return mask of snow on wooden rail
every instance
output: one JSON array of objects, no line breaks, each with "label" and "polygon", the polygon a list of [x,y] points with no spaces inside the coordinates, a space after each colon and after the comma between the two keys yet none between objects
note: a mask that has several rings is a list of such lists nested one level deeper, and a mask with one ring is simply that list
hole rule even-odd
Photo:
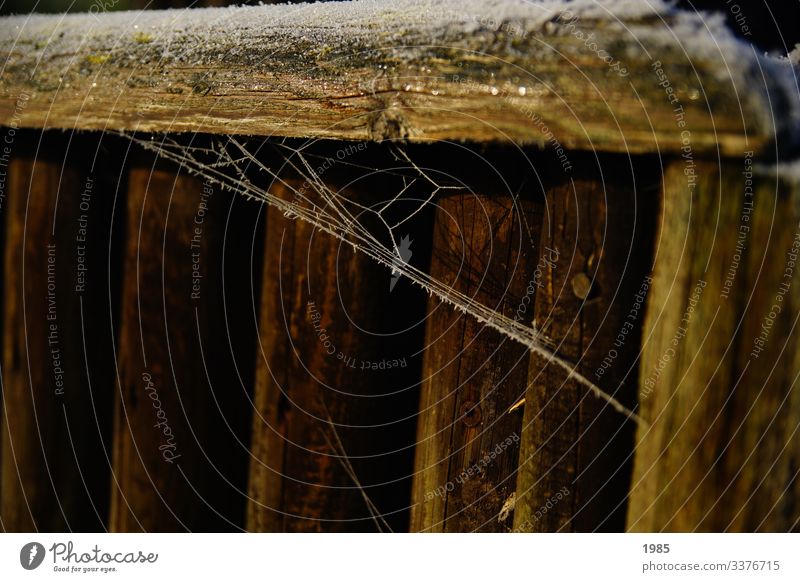
[{"label": "snow on wooden rail", "polygon": [[735,39],[719,20],[677,10],[661,1],[525,0],[360,0],[314,4],[45,16],[14,16],[0,19],[0,124],[33,127],[131,130],[367,139],[510,141],[551,147],[613,151],[678,152],[740,154],[743,150],[774,151],[775,138],[794,143],[798,124],[797,86],[791,64],[760,56],[752,47]]}]

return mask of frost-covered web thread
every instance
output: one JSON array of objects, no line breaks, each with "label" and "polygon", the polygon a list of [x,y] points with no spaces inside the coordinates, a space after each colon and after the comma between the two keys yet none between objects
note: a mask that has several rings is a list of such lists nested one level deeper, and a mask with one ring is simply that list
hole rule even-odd
[{"label": "frost-covered web thread", "polygon": [[[438,299],[509,338],[524,345],[531,351],[564,370],[567,376],[606,402],[615,410],[641,425],[647,424],[642,418],[577,371],[575,365],[558,356],[553,349],[553,342],[533,328],[490,308],[402,260],[398,245],[397,229],[434,200],[444,190],[465,190],[460,186],[441,185],[411,159],[401,145],[394,146],[395,158],[408,166],[409,175],[403,177],[403,186],[397,194],[377,209],[368,207],[332,190],[315,169],[303,147],[296,147],[279,141],[273,144],[287,151],[284,157],[285,167],[292,168],[308,186],[299,189],[293,181],[288,181],[259,159],[244,142],[232,137],[214,142],[208,147],[181,144],[167,137],[159,141],[126,135],[129,139],[164,158],[173,161],[190,173],[218,185],[223,189],[270,205],[282,211],[286,218],[306,221],[321,231],[333,236],[419,286]],[[414,210],[392,223],[383,214],[404,195],[414,182],[422,180],[431,188],[428,198]],[[244,167],[254,167],[266,174],[272,183],[280,183],[294,195],[293,200],[285,200],[251,181]],[[370,231],[361,216],[374,217],[386,232],[378,233]],[[380,242],[379,234],[389,235],[390,245]]]}]

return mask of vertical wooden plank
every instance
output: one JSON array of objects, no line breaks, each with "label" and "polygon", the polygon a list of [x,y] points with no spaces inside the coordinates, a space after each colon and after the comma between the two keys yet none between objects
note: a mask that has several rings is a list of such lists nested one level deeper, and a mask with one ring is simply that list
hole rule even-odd
[{"label": "vertical wooden plank", "polygon": [[[390,270],[302,220],[289,220],[272,206],[268,211],[253,432],[248,529],[255,531],[405,531],[408,527],[409,483],[412,461],[414,415],[417,400],[421,334],[424,311],[421,292],[402,281],[392,287]],[[377,194],[386,188],[370,187],[358,179],[338,193],[368,206],[386,203]],[[286,179],[291,188],[275,183],[271,190],[275,195],[291,200],[304,182]],[[325,182],[335,188],[352,180],[333,177],[338,168],[325,175]],[[418,256],[411,262],[417,265],[424,252],[424,241],[418,239],[413,247]]]},{"label": "vertical wooden plank", "polygon": [[21,136],[9,168],[4,277],[3,419],[2,488],[0,514],[5,531],[104,531],[108,500],[108,439],[113,371],[113,291],[109,286],[110,225],[114,191],[107,175],[86,156],[100,147],[93,138],[46,134]]},{"label": "vertical wooden plank", "polygon": [[752,153],[747,153],[740,165],[731,159],[719,166],[710,162],[698,164],[696,186],[692,186],[683,171],[684,161],[671,163],[664,176],[664,211],[652,294],[647,316],[640,396],[642,413],[652,426],[639,428],[628,527],[636,531],[786,531],[798,528],[798,454],[800,450],[797,379],[798,370],[796,328],[800,295],[795,262],[800,245],[798,185],[779,182],[773,177],[754,177]]},{"label": "vertical wooden plank", "polygon": [[[0,240],[5,246],[6,240],[8,216],[9,172],[13,151],[13,144],[5,144],[0,151]],[[4,370],[5,362],[5,309],[0,309],[0,363],[0,531],[7,531],[2,519],[2,492],[4,479],[2,475],[3,467],[3,445],[4,423],[2,419],[5,414],[3,391]],[[0,252],[0,270],[4,275],[0,283],[0,300],[5,305],[9,286],[8,280],[5,276],[5,268],[6,252],[5,247]],[[6,129],[2,134],[2,140],[14,140],[16,131],[10,134]]]},{"label": "vertical wooden plank", "polygon": [[243,528],[246,493],[246,462],[250,428],[245,408],[251,376],[238,370],[237,347],[254,341],[245,330],[231,329],[227,320],[228,306],[252,301],[247,269],[227,281],[227,302],[223,301],[223,244],[229,244],[225,237],[252,237],[252,225],[227,224],[229,200],[209,184],[186,176],[169,165],[147,158],[130,169],[122,318],[119,347],[119,380],[114,429],[114,485],[112,489],[111,528],[115,531],[202,531],[235,530]]},{"label": "vertical wooden plank", "polygon": [[[501,513],[513,501],[522,415],[508,411],[524,394],[528,363],[528,349],[477,322],[473,317],[458,313],[435,299],[430,300],[418,428],[412,513],[412,531],[509,531],[513,514]],[[540,205],[520,197],[460,194],[439,199],[435,225],[431,275],[487,306],[512,318],[529,319],[535,293],[531,282],[538,253],[537,244],[541,222]]]},{"label": "vertical wooden plank", "polygon": [[[634,177],[627,161],[610,157],[594,161],[586,158],[576,159],[574,176],[549,183],[546,194],[548,209],[542,230],[540,291],[536,297],[534,325],[554,342],[559,357],[576,364],[577,371],[629,408],[635,406],[636,366],[644,300],[648,290],[653,230],[653,205],[645,202],[656,175],[645,158]],[[633,442],[633,423],[576,381],[567,379],[566,371],[534,353],[531,359],[525,402],[514,528],[519,532],[588,531],[621,531],[624,527],[625,504]]]},{"label": "vertical wooden plank", "polygon": [[[736,285],[736,294],[746,293],[747,298],[740,303],[742,325],[737,336],[737,367],[729,397],[722,412],[727,424],[722,475],[716,482],[725,486],[712,505],[712,512],[716,513],[715,530],[742,532],[800,532],[800,273],[800,178],[778,178],[776,168],[770,173],[753,176],[754,209],[750,220],[752,240],[743,265],[746,287]],[[747,203],[747,172],[751,169],[746,166],[739,181]],[[725,281],[730,280],[730,263]],[[750,211],[745,205],[741,216]],[[731,264],[735,264],[735,253],[731,257]]]}]

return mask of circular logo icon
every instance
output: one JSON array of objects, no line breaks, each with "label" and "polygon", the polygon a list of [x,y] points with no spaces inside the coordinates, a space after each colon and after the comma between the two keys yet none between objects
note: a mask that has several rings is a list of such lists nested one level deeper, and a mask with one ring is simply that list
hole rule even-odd
[{"label": "circular logo icon", "polygon": [[27,570],[33,570],[40,566],[44,559],[46,554],[44,546],[42,544],[35,542],[30,542],[23,546],[20,552],[20,562],[23,568]]}]

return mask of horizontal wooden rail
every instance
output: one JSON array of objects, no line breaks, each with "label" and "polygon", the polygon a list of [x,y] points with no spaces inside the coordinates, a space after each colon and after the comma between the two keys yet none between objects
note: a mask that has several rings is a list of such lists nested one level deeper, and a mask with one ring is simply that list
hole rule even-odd
[{"label": "horizontal wooden rail", "polygon": [[715,152],[735,156],[746,150],[769,153],[777,139],[794,144],[798,118],[797,91],[792,64],[761,56],[720,24],[657,2],[603,5],[587,0],[559,3],[410,0],[358,2],[52,16],[19,16],[0,19],[0,124],[31,127],[132,130],[369,139],[509,141],[561,148],[643,152]]}]

